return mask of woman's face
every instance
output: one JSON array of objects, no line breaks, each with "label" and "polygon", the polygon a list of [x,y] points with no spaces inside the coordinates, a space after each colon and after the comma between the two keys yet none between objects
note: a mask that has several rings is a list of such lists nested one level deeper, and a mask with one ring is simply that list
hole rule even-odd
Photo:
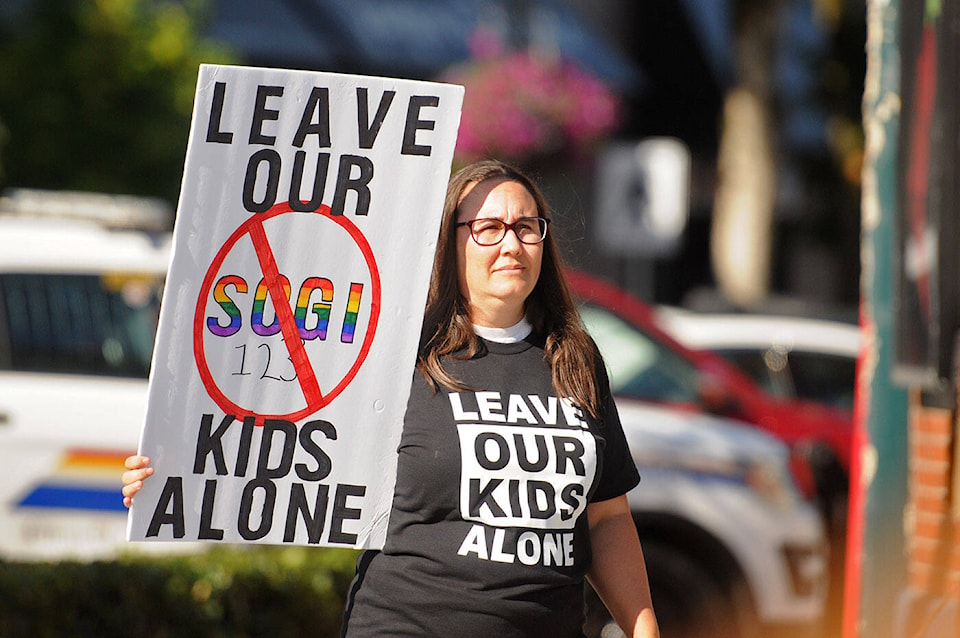
[{"label": "woman's face", "polygon": [[[515,232],[508,230],[500,243],[490,246],[480,246],[471,236],[469,226],[460,226],[457,230],[457,257],[459,289],[469,304],[470,319],[474,324],[490,327],[508,327],[520,321],[524,312],[524,302],[536,285],[541,267],[543,244],[525,244],[520,242]],[[468,186],[457,210],[457,223],[484,218],[494,218],[511,224],[522,218],[538,217],[539,213],[534,198],[522,184],[503,178],[492,178]]]}]

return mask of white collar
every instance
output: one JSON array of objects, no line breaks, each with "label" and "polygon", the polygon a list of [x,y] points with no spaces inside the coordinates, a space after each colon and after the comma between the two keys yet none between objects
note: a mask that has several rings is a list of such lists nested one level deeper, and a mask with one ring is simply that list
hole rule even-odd
[{"label": "white collar", "polygon": [[473,325],[473,329],[477,335],[489,341],[501,343],[514,343],[524,340],[532,331],[532,326],[524,316],[520,321],[512,326],[505,328],[496,328]]}]

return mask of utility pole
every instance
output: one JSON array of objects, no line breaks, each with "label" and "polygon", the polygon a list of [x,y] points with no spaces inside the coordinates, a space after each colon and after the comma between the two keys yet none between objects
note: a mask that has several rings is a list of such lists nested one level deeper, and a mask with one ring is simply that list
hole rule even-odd
[{"label": "utility pole", "polygon": [[908,402],[906,390],[891,383],[895,341],[894,264],[896,218],[899,213],[897,185],[899,127],[900,123],[899,20],[901,0],[867,0],[867,69],[863,102],[865,145],[862,198],[862,229],[861,330],[866,342],[859,359],[851,474],[843,638],[893,638],[899,596],[906,587],[904,512],[907,499]]}]

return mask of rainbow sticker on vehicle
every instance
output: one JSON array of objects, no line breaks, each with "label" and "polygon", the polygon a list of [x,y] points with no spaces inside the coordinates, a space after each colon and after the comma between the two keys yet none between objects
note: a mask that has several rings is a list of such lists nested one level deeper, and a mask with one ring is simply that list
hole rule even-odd
[{"label": "rainbow sticker on vehicle", "polygon": [[129,453],[123,452],[75,449],[66,451],[55,472],[36,485],[17,503],[17,507],[110,512],[125,512],[121,494],[121,475],[124,470],[123,461]]}]

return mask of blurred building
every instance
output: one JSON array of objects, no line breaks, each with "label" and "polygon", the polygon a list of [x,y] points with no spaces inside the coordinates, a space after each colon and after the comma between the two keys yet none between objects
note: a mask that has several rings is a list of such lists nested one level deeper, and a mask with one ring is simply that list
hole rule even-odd
[{"label": "blurred building", "polygon": [[[621,119],[611,141],[623,146],[654,137],[679,141],[690,153],[685,200],[679,236],[668,242],[608,246],[597,229],[607,215],[624,216],[641,225],[651,197],[648,170],[641,160],[630,183],[616,175],[618,209],[609,212],[597,192],[606,166],[627,172],[618,155],[606,163],[603,147],[590,158],[539,158],[524,165],[539,175],[559,215],[571,244],[569,259],[579,266],[606,276],[651,301],[707,307],[724,306],[853,315],[859,287],[859,130],[865,24],[863,0],[651,0],[639,3],[620,0],[367,0],[284,0],[267,5],[249,0],[213,0],[209,34],[238,48],[247,64],[429,79],[477,54],[478,34],[494,33],[504,47],[535,49],[540,54],[572,61],[610,86],[622,100]],[[748,138],[736,130],[735,123],[762,134]],[[736,105],[755,104],[753,121],[744,109]],[[752,101],[734,100],[733,95],[748,95]]]},{"label": "blurred building", "polygon": [[[864,67],[865,13],[863,2],[802,0],[751,2],[747,0],[679,0],[636,3],[576,1],[583,15],[602,28],[645,73],[648,88],[634,105],[623,137],[638,138],[667,135],[682,139],[691,149],[690,217],[683,244],[676,255],[654,259],[655,299],[711,306],[725,303],[722,295],[697,294],[724,287],[717,258],[710,249],[743,256],[761,240],[769,245],[765,263],[754,260],[740,278],[767,275],[763,305],[790,311],[804,308],[775,302],[785,297],[816,303],[806,311],[825,313],[856,304],[859,282],[859,172],[861,152],[860,113]],[[755,176],[754,191],[767,187],[764,213],[770,220],[745,218],[732,231],[745,245],[720,246],[724,236],[718,232],[722,188],[745,174]],[[760,121],[747,119],[747,132],[765,128],[766,141],[750,143],[744,134],[733,135],[733,125],[747,113],[731,98],[746,91],[761,108]],[[752,161],[736,173],[720,165],[725,129]],[[763,170],[768,174],[763,184],[758,177]]]}]

